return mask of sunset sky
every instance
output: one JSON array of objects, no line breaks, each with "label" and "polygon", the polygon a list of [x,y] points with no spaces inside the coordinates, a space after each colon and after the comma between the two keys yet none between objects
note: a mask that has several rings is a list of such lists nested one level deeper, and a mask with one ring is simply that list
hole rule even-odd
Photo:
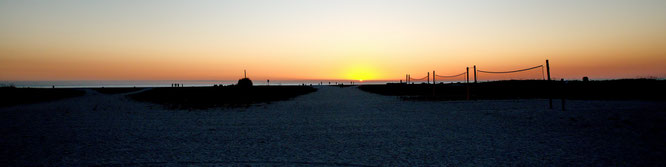
[{"label": "sunset sky", "polygon": [[203,1],[169,0],[10,0],[0,0],[0,80],[227,80],[240,78],[245,68],[252,79],[404,79],[405,73],[420,78],[433,69],[442,76],[463,72],[466,67],[476,65],[482,70],[497,71],[525,68],[543,64],[549,58],[553,77],[577,79],[586,75],[593,79],[608,78],[666,77],[666,0],[489,0],[415,1],[366,0],[334,1],[312,0],[244,0],[232,1],[210,0]]}]

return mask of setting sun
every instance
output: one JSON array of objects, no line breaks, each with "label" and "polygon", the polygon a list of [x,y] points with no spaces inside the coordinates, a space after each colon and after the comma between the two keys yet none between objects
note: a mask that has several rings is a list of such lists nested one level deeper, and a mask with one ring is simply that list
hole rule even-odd
[{"label": "setting sun", "polygon": [[136,165],[169,166],[191,165],[227,166],[600,166],[666,166],[663,143],[666,139],[666,43],[666,0],[279,0],[0,0],[0,124],[1,163],[10,166],[132,166]]},{"label": "setting sun", "polygon": [[367,80],[377,79],[376,70],[372,66],[368,65],[355,65],[349,68],[345,78],[347,79],[356,80],[362,81]]},{"label": "setting sun", "polygon": [[[497,70],[539,65],[546,59],[553,60],[553,78],[579,79],[586,76],[598,79],[647,77],[665,78],[666,47],[666,16],[663,11],[665,1],[587,1],[583,2],[535,1],[488,1],[484,2],[440,1],[209,1],[182,2],[142,1],[105,1],[101,2],[73,1],[24,0],[20,1],[1,1],[0,10],[0,72],[0,81],[107,80],[236,80],[240,71],[247,69],[254,80],[334,80],[339,79],[400,81],[407,74],[420,78],[435,70],[441,75],[454,74],[474,65],[483,70]],[[498,74],[501,79],[511,79]]]}]

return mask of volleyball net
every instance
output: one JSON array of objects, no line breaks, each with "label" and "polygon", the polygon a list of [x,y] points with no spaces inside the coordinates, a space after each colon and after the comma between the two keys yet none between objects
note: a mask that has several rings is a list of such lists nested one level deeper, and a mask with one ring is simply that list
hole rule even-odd
[{"label": "volleyball net", "polygon": [[412,78],[411,75],[408,75],[408,79],[409,78],[408,82],[415,83],[424,83],[429,82],[429,77],[430,77],[429,75],[419,78]]},{"label": "volleyball net", "polygon": [[468,72],[466,71],[464,72],[452,75],[434,75],[433,78],[434,82],[437,83],[451,83],[460,82],[465,83],[468,81],[469,77]]},{"label": "volleyball net", "polygon": [[504,71],[496,71],[482,70],[477,68],[476,72],[477,72],[475,76],[478,81],[488,81],[511,80],[545,80],[545,72],[544,65],[538,65],[532,67],[520,69]]},{"label": "volleyball net", "polygon": [[449,75],[437,75],[436,71],[432,71],[432,76],[429,71],[426,76],[418,78],[411,77],[408,73],[405,78],[406,83],[463,83],[476,82],[491,81],[514,80],[546,80],[549,76],[549,67],[548,60],[546,60],[546,65],[542,64],[526,68],[502,71],[488,70],[484,69],[480,69],[476,66],[473,66],[473,70],[467,67],[464,72],[456,73]]}]

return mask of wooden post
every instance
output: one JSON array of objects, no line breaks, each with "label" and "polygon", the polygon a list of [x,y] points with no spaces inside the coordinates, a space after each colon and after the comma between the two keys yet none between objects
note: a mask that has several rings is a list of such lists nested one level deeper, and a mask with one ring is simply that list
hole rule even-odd
[{"label": "wooden post", "polygon": [[469,67],[466,67],[466,83],[469,83]]},{"label": "wooden post", "polygon": [[433,80],[432,91],[432,95],[434,98],[435,94],[435,88],[436,84],[435,80],[436,74],[435,76],[435,72],[433,69],[432,82]]},{"label": "wooden post", "polygon": [[563,111],[567,110],[565,108],[565,104],[566,88],[566,81],[565,83],[564,79],[561,79],[562,84],[561,89],[559,92],[561,93],[561,105],[562,111]]},{"label": "wooden post", "polygon": [[470,100],[470,94],[469,79],[469,67],[466,67],[466,100]]},{"label": "wooden post", "polygon": [[547,72],[548,81],[551,81],[550,73],[549,60],[546,60],[546,64]]},{"label": "wooden post", "polygon": [[436,75],[434,69],[433,71],[432,75],[433,74],[432,78],[433,82],[433,84],[436,84],[435,77],[436,79]]},{"label": "wooden post", "polygon": [[550,74],[549,60],[547,59],[546,61],[546,65],[548,81],[548,86],[547,90],[548,89],[547,93],[550,95],[548,95],[549,97],[549,108],[551,109],[553,108],[552,99],[552,86]]},{"label": "wooden post", "polygon": [[476,83],[476,65],[474,65],[474,83]]}]

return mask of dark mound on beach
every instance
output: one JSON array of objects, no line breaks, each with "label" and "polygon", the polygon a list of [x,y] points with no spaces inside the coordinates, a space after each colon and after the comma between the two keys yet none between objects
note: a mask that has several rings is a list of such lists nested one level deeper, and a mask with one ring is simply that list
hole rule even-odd
[{"label": "dark mound on beach", "polygon": [[0,107],[10,106],[22,104],[36,103],[41,102],[50,101],[80,96],[84,95],[86,93],[83,91],[78,89],[60,88],[24,88],[4,87],[0,87]]},{"label": "dark mound on beach", "polygon": [[369,92],[383,95],[400,96],[404,99],[413,100],[466,100],[469,91],[469,99],[520,99],[551,98],[561,98],[587,100],[666,100],[666,81],[662,80],[646,79],[623,79],[621,80],[591,81],[552,81],[550,82],[542,80],[518,80],[498,81],[466,84],[464,83],[442,84],[397,84],[375,85],[365,85],[359,86],[359,89]]},{"label": "dark mound on beach", "polygon": [[338,85],[330,85],[328,86],[337,87],[343,88],[357,86],[359,85],[346,85],[340,84]]},{"label": "dark mound on beach", "polygon": [[555,83],[555,91],[554,95],[562,95],[569,99],[612,100],[666,100],[666,80],[646,79],[621,79],[617,80],[597,81],[582,82],[584,81],[571,81],[564,84],[559,81]]},{"label": "dark mound on beach", "polygon": [[242,78],[241,80],[240,78],[236,86],[245,87],[249,87],[253,86],[253,82],[248,78]]},{"label": "dark mound on beach", "polygon": [[254,86],[250,87],[234,86],[225,86],[221,87],[189,87],[167,88],[158,88],[135,94],[127,95],[131,98],[139,101],[150,102],[164,105],[173,109],[198,109],[214,107],[246,107],[255,103],[262,103],[281,100],[285,100],[316,91],[315,88],[308,86]]},{"label": "dark mound on beach", "polygon": [[133,92],[145,89],[143,88],[132,88],[129,87],[125,88],[94,88],[92,89],[100,93],[105,94],[117,94]]}]

